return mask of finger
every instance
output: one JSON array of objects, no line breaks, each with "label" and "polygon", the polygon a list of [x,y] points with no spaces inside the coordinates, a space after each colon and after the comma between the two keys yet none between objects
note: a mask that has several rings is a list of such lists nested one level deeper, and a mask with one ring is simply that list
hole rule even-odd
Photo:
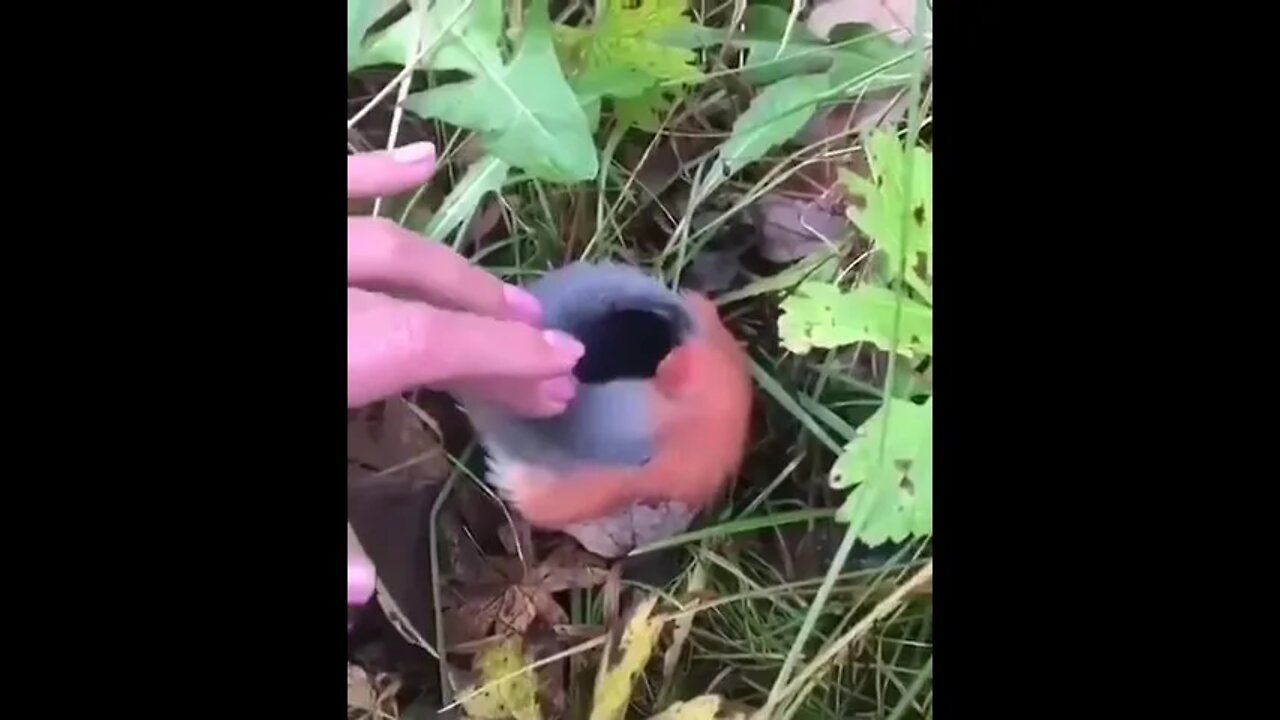
[{"label": "finger", "polygon": [[348,596],[347,601],[349,606],[363,605],[368,602],[374,591],[376,582],[375,573],[372,565],[366,558],[355,556],[349,556],[347,561],[348,585]]},{"label": "finger", "polygon": [[432,303],[499,319],[517,320],[536,325],[541,323],[541,306],[534,297],[522,289],[502,283],[498,278],[471,263],[444,245],[424,238],[384,218],[348,217],[348,282],[358,285],[392,286],[406,290]]},{"label": "finger", "polygon": [[519,416],[529,418],[546,418],[555,416],[564,412],[577,391],[577,382],[572,375],[563,375],[547,379],[535,380],[502,378],[492,379],[461,381],[450,384],[446,389],[468,400],[477,400],[502,407]]},{"label": "finger", "polygon": [[424,185],[434,172],[436,163],[434,146],[428,142],[418,142],[392,150],[349,155],[347,161],[348,188],[347,193],[349,198],[357,197],[364,198],[397,194]]},{"label": "finger", "polygon": [[544,331],[522,323],[439,309],[428,305],[355,289],[348,289],[348,407],[355,407],[420,386],[446,388],[453,383],[504,378],[549,379],[569,373],[585,350],[579,342],[559,331]]}]

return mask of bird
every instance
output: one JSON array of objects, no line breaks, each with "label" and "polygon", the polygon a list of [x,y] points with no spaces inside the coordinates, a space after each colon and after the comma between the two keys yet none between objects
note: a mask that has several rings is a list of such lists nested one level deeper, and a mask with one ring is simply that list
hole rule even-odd
[{"label": "bird", "polygon": [[579,261],[548,272],[526,288],[543,306],[544,326],[566,332],[582,342],[586,351],[573,370],[579,389],[562,414],[548,418],[523,418],[479,397],[459,397],[486,454],[486,482],[534,528],[567,533],[596,555],[618,558],[636,547],[687,530],[696,516],[720,499],[739,472],[749,439],[753,392],[747,356],[720,317],[714,304],[699,292],[671,290],[655,278],[630,265]]}]

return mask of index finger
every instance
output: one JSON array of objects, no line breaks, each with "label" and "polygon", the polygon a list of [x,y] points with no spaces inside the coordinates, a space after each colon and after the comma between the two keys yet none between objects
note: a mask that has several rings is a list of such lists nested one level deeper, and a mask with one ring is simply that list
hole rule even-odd
[{"label": "index finger", "polygon": [[423,185],[433,175],[436,163],[435,148],[431,142],[419,142],[400,147],[390,151],[380,151],[349,155],[347,161],[348,198],[366,198],[397,194]]},{"label": "index finger", "polygon": [[392,285],[436,304],[493,318],[518,320],[534,324],[541,323],[541,305],[532,295],[514,286],[507,285],[490,273],[474,265],[445,245],[422,237],[384,218],[370,217],[348,218],[348,282],[357,285]]}]

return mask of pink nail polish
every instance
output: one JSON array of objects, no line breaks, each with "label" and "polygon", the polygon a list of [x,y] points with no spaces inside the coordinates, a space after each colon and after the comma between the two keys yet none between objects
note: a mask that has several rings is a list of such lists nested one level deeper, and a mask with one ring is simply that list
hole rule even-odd
[{"label": "pink nail polish", "polygon": [[511,285],[504,285],[503,290],[504,299],[512,318],[533,325],[540,325],[542,321],[542,313],[541,306],[536,297],[521,288]]},{"label": "pink nail polish", "polygon": [[543,397],[550,402],[557,405],[566,404],[576,395],[577,384],[571,376],[564,376],[543,382],[540,389]]},{"label": "pink nail polish", "polygon": [[546,330],[543,334],[544,338],[565,362],[576,362],[585,352],[585,348],[582,343],[566,333],[556,330]]},{"label": "pink nail polish", "polygon": [[398,163],[405,164],[414,164],[435,158],[435,149],[433,144],[429,142],[417,142],[394,149],[391,153],[391,157]]},{"label": "pink nail polish", "polygon": [[348,559],[348,605],[363,605],[372,597],[376,583],[374,568],[366,561],[359,559]]}]

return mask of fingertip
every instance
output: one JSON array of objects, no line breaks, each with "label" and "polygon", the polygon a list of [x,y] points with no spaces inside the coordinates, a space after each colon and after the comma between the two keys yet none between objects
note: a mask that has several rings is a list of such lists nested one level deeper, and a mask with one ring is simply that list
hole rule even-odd
[{"label": "fingertip", "polygon": [[395,149],[390,152],[390,157],[399,164],[409,166],[421,164],[434,170],[435,158],[435,148],[433,143],[424,141],[410,144]]},{"label": "fingertip", "polygon": [[536,326],[542,325],[543,314],[541,304],[536,297],[527,291],[514,285],[504,284],[502,290],[503,298],[510,318]]},{"label": "fingertip", "polygon": [[559,330],[549,329],[542,333],[544,339],[554,352],[559,360],[566,363],[576,363],[585,353],[585,346],[573,336]]},{"label": "fingertip", "polygon": [[396,194],[413,189],[427,182],[434,173],[436,163],[434,146],[428,142],[410,144],[393,150],[348,155],[348,197],[376,197]]},{"label": "fingertip", "polygon": [[367,603],[372,596],[376,585],[376,577],[372,564],[362,558],[349,558],[347,563],[348,581],[348,605],[362,605]]}]

